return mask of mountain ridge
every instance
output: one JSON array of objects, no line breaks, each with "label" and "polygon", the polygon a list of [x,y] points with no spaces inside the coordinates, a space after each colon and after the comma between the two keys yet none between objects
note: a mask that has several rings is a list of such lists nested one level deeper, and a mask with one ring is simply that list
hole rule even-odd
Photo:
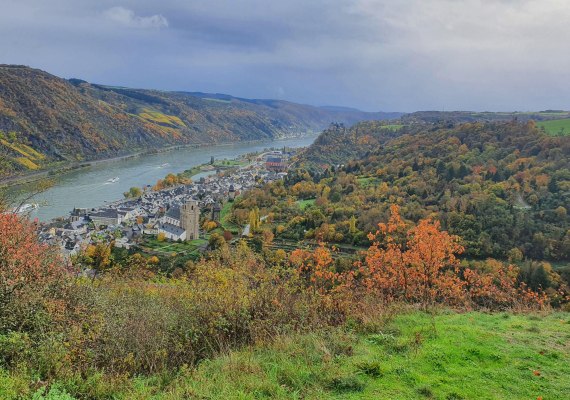
[{"label": "mountain ridge", "polygon": [[73,163],[123,156],[142,151],[181,145],[202,145],[277,138],[321,131],[333,121],[352,124],[365,119],[386,119],[399,117],[402,113],[369,113],[358,111],[331,111],[317,107],[280,100],[243,99],[229,95],[194,92],[149,90],[96,84],[77,78],[64,79],[41,70],[19,65],[1,64],[0,69],[0,178],[22,175]]}]

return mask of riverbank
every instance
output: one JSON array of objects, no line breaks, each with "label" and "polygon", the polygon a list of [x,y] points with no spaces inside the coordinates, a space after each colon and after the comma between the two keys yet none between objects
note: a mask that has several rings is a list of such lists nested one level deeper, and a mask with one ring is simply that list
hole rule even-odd
[{"label": "riverbank", "polygon": [[[197,149],[211,147],[220,147],[236,145],[250,145],[264,142],[268,139],[260,139],[256,140],[252,140],[232,142],[214,143],[199,143],[170,146],[145,150],[119,156],[73,163],[68,165],[55,167],[41,171],[21,175],[12,176],[4,178],[0,178],[0,189],[5,189],[14,186],[29,184],[45,178],[56,177],[63,174],[78,170],[87,168],[106,163],[113,163],[139,157],[186,149]],[[314,136],[313,133],[271,139],[274,141],[286,140]]]},{"label": "riverbank", "polygon": [[[267,148],[293,148],[309,146],[317,135],[305,135],[305,136],[273,141],[259,141],[228,143],[190,148],[177,146],[169,151],[165,149],[142,156],[129,155],[123,157],[121,162],[110,162],[106,160],[98,160],[86,168],[80,168],[53,176],[55,181],[54,185],[48,190],[26,201],[37,203],[41,206],[32,212],[31,217],[43,222],[68,214],[73,208],[93,208],[123,198],[123,193],[134,187],[142,187],[156,182],[171,173],[175,175],[211,161],[212,156],[217,160],[232,159],[244,154],[259,152]],[[5,191],[7,196],[15,202],[34,192],[35,183],[9,186]],[[109,181],[117,177],[118,181]]]}]

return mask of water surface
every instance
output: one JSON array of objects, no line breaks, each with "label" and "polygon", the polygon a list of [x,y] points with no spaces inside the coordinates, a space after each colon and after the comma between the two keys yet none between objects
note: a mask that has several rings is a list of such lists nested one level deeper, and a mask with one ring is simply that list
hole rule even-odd
[{"label": "water surface", "polygon": [[[40,207],[31,214],[32,219],[37,217],[40,221],[45,221],[62,216],[67,216],[74,207],[85,208],[97,207],[109,202],[123,198],[123,193],[131,187],[142,187],[149,184],[153,184],[159,179],[164,177],[169,173],[179,173],[192,167],[209,162],[213,155],[216,159],[233,158],[243,154],[260,151],[270,147],[281,148],[285,146],[294,148],[308,146],[316,139],[316,134],[299,138],[215,146],[196,148],[186,148],[121,160],[100,163],[90,167],[73,171],[57,176],[55,185],[49,190],[36,196],[30,202],[39,203]],[[116,177],[120,179],[116,182],[109,182],[109,180]]]}]

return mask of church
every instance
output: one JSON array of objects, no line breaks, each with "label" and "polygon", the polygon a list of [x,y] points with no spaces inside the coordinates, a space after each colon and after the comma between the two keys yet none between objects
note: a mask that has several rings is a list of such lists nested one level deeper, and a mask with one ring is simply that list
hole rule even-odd
[{"label": "church", "polygon": [[191,241],[199,238],[200,207],[197,201],[193,200],[190,200],[181,206],[174,206],[169,209],[163,218],[159,226],[158,233],[163,233],[167,239],[178,241]]}]

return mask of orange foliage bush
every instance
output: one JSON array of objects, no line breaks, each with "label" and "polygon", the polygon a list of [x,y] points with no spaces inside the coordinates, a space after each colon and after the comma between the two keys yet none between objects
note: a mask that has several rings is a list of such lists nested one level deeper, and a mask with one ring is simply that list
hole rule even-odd
[{"label": "orange foliage bush", "polygon": [[54,248],[39,243],[35,230],[35,225],[15,214],[0,214],[0,331],[6,330],[31,328],[41,313],[48,313],[52,317],[59,317],[63,316],[65,306],[61,298],[65,284],[64,279],[67,274],[63,261]]},{"label": "orange foliage bush", "polygon": [[379,230],[374,234],[369,235],[372,244],[366,253],[365,262],[359,265],[361,283],[368,292],[376,294],[387,301],[402,300],[421,303],[425,306],[440,302],[455,304],[463,300],[463,283],[457,275],[459,261],[455,256],[463,252],[463,248],[458,242],[458,238],[440,230],[439,221],[423,220],[416,226],[405,233],[405,225],[400,216],[398,206],[392,206],[388,224],[379,224]]},{"label": "orange foliage bush", "polygon": [[[536,292],[517,282],[517,271],[515,266],[506,266],[501,262],[488,260],[485,270],[462,268],[457,257],[464,249],[458,237],[441,230],[439,222],[428,219],[421,220],[416,226],[408,228],[400,216],[398,207],[394,205],[388,222],[379,224],[376,233],[368,235],[373,244],[364,254],[364,260],[356,263],[355,267],[341,273],[335,271],[330,251],[322,244],[313,251],[298,249],[292,252],[289,259],[307,286],[322,295],[349,296],[351,302],[356,303],[365,296],[372,296],[383,302],[402,301],[421,305],[425,308],[437,304],[467,307],[481,307],[494,309],[515,308],[541,308],[547,304],[547,294]],[[340,302],[336,296],[335,301]]]}]

